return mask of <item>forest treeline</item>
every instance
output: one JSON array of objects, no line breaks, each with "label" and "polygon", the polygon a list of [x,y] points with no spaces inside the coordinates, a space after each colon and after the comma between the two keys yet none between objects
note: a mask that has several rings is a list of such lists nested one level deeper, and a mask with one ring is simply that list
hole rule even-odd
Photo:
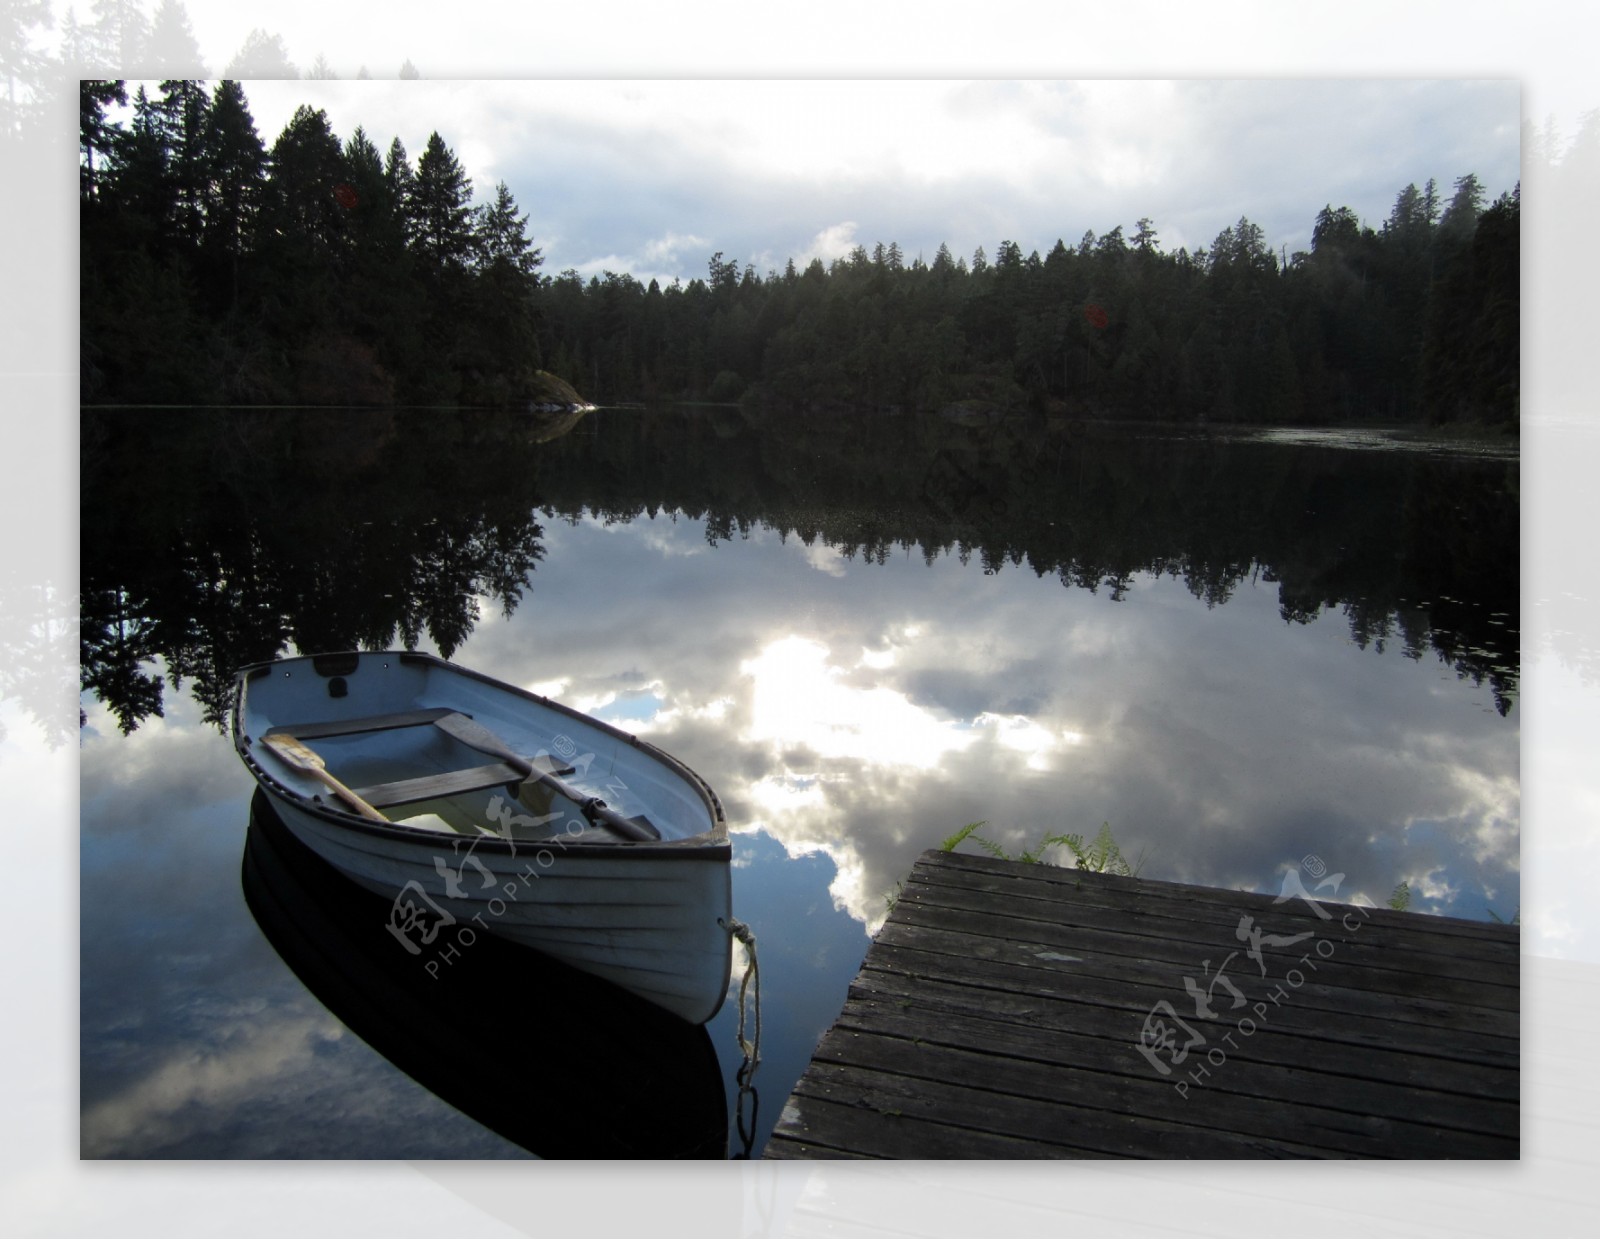
[{"label": "forest treeline", "polygon": [[[238,82],[164,81],[155,96],[112,79],[80,83],[81,389],[84,401],[125,403],[494,404],[517,400],[531,390],[540,350],[533,330],[540,255],[527,236],[527,220],[503,182],[487,203],[474,205],[472,187],[456,155],[435,132],[414,163],[397,137],[382,151],[360,130],[341,141],[321,110],[299,107],[269,150],[261,140]],[[127,122],[114,118],[128,104]]]},{"label": "forest treeline", "polygon": [[1009,239],[988,253],[907,257],[894,242],[768,273],[714,253],[704,279],[644,284],[627,273],[545,275],[524,214],[504,182],[479,203],[458,159],[437,131],[414,163],[397,137],[381,148],[361,129],[341,140],[322,111],[302,106],[269,148],[259,135],[238,82],[163,81],[154,93],[110,79],[80,83],[82,397],[89,403],[509,404],[528,399],[546,369],[597,401],[738,400],[792,409],[939,409],[959,405],[1100,417],[1267,423],[1377,421],[1516,425],[1519,405],[1519,186],[1493,200],[1471,172],[1443,194],[1433,181],[1403,188],[1380,228],[1331,203],[1315,216],[1310,251],[1279,255],[1247,216],[1222,230],[1209,247],[1166,253],[1151,219],[1026,254]]}]

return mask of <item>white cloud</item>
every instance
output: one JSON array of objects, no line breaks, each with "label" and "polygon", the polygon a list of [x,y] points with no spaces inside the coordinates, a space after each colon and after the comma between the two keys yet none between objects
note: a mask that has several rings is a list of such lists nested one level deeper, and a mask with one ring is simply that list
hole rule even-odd
[{"label": "white cloud", "polygon": [[742,663],[741,672],[752,679],[752,725],[746,740],[788,748],[805,747],[823,758],[848,758],[885,765],[932,769],[948,753],[968,747],[974,734],[914,703],[902,692],[881,686],[861,688],[844,683],[839,667],[830,664],[830,650],[820,642],[792,635],[768,644],[759,655]]},{"label": "white cloud", "polygon": [[847,220],[826,226],[814,236],[809,244],[795,259],[797,268],[803,268],[815,259],[821,259],[825,265],[845,256],[858,244],[856,237],[857,224],[853,221]]},{"label": "white cloud", "polygon": [[218,1047],[176,1046],[160,1064],[115,1095],[85,1108],[82,1120],[82,1156],[91,1159],[118,1156],[135,1136],[144,1150],[187,1134],[195,1110],[224,1115],[231,1108],[243,1107],[270,1082],[279,1086],[287,1074],[314,1073],[316,1042],[341,1039],[345,1028],[324,1012],[313,1015],[295,1014],[274,1019],[241,1020],[225,1031],[226,1043]]},{"label": "white cloud", "polygon": [[696,234],[680,234],[670,231],[660,237],[654,238],[645,244],[642,253],[644,263],[651,266],[671,265],[677,262],[687,253],[698,259],[711,243],[708,239]]},{"label": "white cloud", "polygon": [[804,548],[804,557],[811,567],[830,576],[843,577],[847,575],[848,563],[841,552],[836,548],[819,540]]}]

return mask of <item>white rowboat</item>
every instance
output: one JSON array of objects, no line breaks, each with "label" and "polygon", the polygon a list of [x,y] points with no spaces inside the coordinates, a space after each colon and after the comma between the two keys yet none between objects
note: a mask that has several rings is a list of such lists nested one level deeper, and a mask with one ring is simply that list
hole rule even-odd
[{"label": "white rowboat", "polygon": [[291,833],[356,883],[391,900],[388,929],[400,951],[414,958],[420,974],[440,978],[485,932],[526,945],[629,990],[694,1024],[710,1021],[727,996],[731,959],[731,846],[722,808],[709,786],[682,763],[644,741],[562,705],[431,656],[406,652],[354,652],[283,659],[246,667],[238,673],[233,719],[234,746]]}]

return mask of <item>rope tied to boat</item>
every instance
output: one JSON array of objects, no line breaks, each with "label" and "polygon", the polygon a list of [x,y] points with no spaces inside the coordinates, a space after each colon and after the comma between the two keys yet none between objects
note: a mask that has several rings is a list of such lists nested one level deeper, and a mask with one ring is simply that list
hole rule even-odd
[{"label": "rope tied to boat", "polygon": [[[755,936],[747,925],[735,918],[719,919],[725,929],[746,948],[747,961],[739,992],[739,1013],[737,1037],[744,1059],[735,1076],[739,1089],[736,1107],[736,1119],[746,1158],[753,1147],[756,1115],[759,1100],[753,1085],[753,1078],[760,1061],[761,1021],[760,981]],[[747,998],[753,980],[754,986],[753,1024],[754,1041],[746,1039]],[[749,1104],[748,1122],[746,1116],[746,1100]]]}]

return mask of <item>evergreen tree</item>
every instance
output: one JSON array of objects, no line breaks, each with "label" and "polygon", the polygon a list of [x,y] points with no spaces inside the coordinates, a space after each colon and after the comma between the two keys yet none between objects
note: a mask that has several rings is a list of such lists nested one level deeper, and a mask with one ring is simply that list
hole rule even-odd
[{"label": "evergreen tree", "polygon": [[431,135],[417,163],[415,177],[405,201],[411,237],[427,269],[436,272],[458,272],[464,270],[472,259],[476,245],[471,202],[471,184],[457,158],[436,130]]},{"label": "evergreen tree", "polygon": [[[392,140],[385,157],[384,178],[390,200],[402,214],[404,220],[410,209],[409,205],[415,181],[415,176],[405,148],[397,136]],[[410,225],[407,220],[406,229],[408,237]]]},{"label": "evergreen tree", "polygon": [[1430,177],[1424,186],[1421,210],[1422,216],[1430,230],[1439,223],[1440,215],[1440,209],[1436,180]]},{"label": "evergreen tree", "polygon": [[175,201],[177,235],[188,245],[197,245],[203,229],[204,201],[209,175],[206,146],[209,124],[210,97],[203,83],[194,80],[178,79],[162,81],[161,119],[165,129]]},{"label": "evergreen tree", "polygon": [[225,79],[213,91],[204,146],[206,173],[201,249],[218,306],[231,311],[237,307],[241,292],[241,265],[255,238],[257,220],[264,190],[267,156],[239,82]]},{"label": "evergreen tree", "polygon": [[1099,239],[1096,245],[1096,252],[1100,255],[1109,259],[1115,260],[1127,252],[1127,246],[1123,237],[1122,228],[1118,225]]},{"label": "evergreen tree", "polygon": [[269,190],[264,206],[266,229],[280,252],[292,252],[319,266],[333,262],[344,233],[343,212],[336,198],[336,187],[346,180],[342,146],[333,132],[325,112],[301,104],[271,148]]},{"label": "evergreen tree", "polygon": [[106,112],[113,103],[125,107],[128,100],[124,81],[119,80],[83,79],[79,81],[80,195],[85,202],[94,198],[105,163],[112,153],[116,127],[108,122]]},{"label": "evergreen tree", "polygon": [[722,251],[718,251],[708,260],[708,284],[711,290],[718,293],[731,294],[738,285],[740,276],[740,267],[737,260],[724,260]]},{"label": "evergreen tree", "polygon": [[1353,252],[1360,238],[1360,221],[1348,206],[1334,210],[1329,203],[1317,216],[1313,227],[1312,244],[1314,254],[1324,254],[1331,251]]},{"label": "evergreen tree", "polygon": [[1439,226],[1440,233],[1455,242],[1469,241],[1476,226],[1484,198],[1484,189],[1475,174],[1468,174],[1457,179],[1454,186],[1455,192],[1450,204],[1445,210]]},{"label": "evergreen tree", "polygon": [[340,186],[335,185],[335,199],[344,210],[353,244],[358,251],[369,253],[382,260],[392,260],[404,246],[404,226],[400,211],[385,174],[383,155],[359,125],[344,146],[342,162],[346,179],[342,192]]},{"label": "evergreen tree", "polygon": [[1413,182],[1399,193],[1384,228],[1385,236],[1407,253],[1415,253],[1426,247],[1431,237],[1433,227],[1424,197]]},{"label": "evergreen tree", "polygon": [[141,85],[134,94],[130,127],[117,137],[115,163],[109,178],[109,195],[114,201],[127,236],[137,245],[158,249],[173,236],[175,194],[170,169],[169,129],[159,103],[150,99],[147,90]]},{"label": "evergreen tree", "polygon": [[517,204],[504,181],[497,183],[494,201],[476,210],[477,266],[497,276],[516,277],[526,283],[542,263],[541,251],[533,246],[526,234],[528,215],[518,213]]},{"label": "evergreen tree", "polygon": [[[1519,307],[1520,251],[1520,200],[1508,193],[1479,215],[1471,238],[1448,256],[1429,306],[1427,330],[1421,353],[1419,390],[1425,417],[1432,423],[1472,421],[1514,425],[1519,417],[1520,382]],[[1457,182],[1457,198],[1464,201],[1453,209],[1464,215],[1473,187]]]}]

